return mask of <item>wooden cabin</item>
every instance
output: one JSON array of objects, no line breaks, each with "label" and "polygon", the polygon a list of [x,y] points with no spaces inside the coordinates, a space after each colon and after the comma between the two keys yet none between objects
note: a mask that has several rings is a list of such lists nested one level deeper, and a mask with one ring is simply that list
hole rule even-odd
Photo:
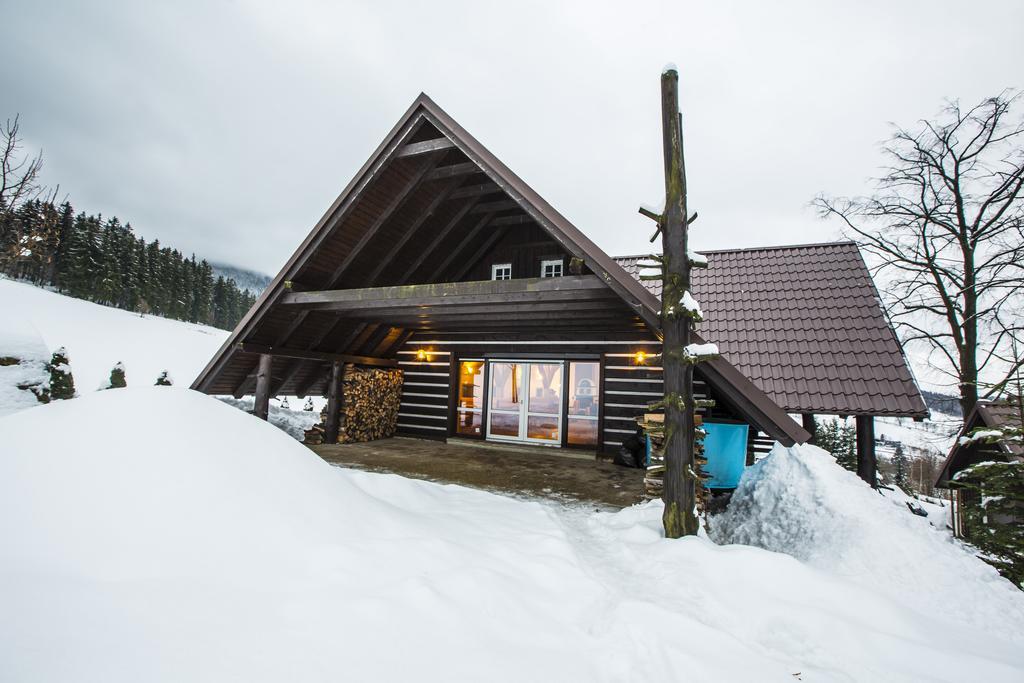
[{"label": "wooden cabin", "polygon": [[[1003,439],[992,442],[967,438],[977,430],[1000,430],[1010,427],[1019,427],[1024,421],[1019,399],[998,401],[980,400],[964,421],[963,426],[938,475],[935,487],[949,489],[951,505],[951,527],[957,536],[967,538],[981,530],[970,528],[965,513],[966,508],[980,505],[981,501],[977,490],[972,487],[959,487],[955,482],[957,474],[974,465],[984,462],[1024,462],[1024,447],[1018,441]],[[1024,514],[1020,514],[1019,520],[1024,520]]]},{"label": "wooden cabin", "polygon": [[[404,373],[397,434],[428,439],[464,438],[522,443],[593,452],[617,450],[636,429],[635,419],[663,394],[659,328],[660,292],[633,277],[636,260],[609,257],[430,99],[421,94],[339,196],[191,386],[209,394],[256,395],[256,412],[265,417],[270,395],[332,395],[344,364],[399,367]],[[775,440],[790,446],[810,436],[788,413],[882,414],[923,416],[925,407],[857,252],[855,309],[828,297],[821,282],[797,278],[802,297],[815,304],[798,310],[783,300],[793,292],[774,283],[776,302],[753,310],[730,297],[714,303],[725,256],[713,254],[698,295],[708,312],[710,340],[723,347],[724,355],[697,368],[696,392],[716,402],[704,415],[705,423],[745,427],[746,458]],[[844,344],[834,329],[844,320],[868,321],[867,344]],[[781,336],[760,355],[756,353],[773,329],[799,324],[799,334]],[[808,310],[828,311],[825,326],[804,319]],[[828,281],[830,259],[809,271]],[[855,400],[882,390],[888,394],[875,402]],[[820,352],[833,341],[841,344],[831,356]],[[742,282],[733,294],[743,299]],[[846,267],[852,252],[844,245]],[[896,382],[887,383],[897,364]]]}]

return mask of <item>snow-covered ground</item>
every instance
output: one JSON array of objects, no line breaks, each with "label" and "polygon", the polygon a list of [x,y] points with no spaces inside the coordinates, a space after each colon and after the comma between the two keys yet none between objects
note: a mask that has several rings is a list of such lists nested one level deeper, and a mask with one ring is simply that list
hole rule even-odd
[{"label": "snow-covered ground", "polygon": [[610,514],[507,498],[475,490],[331,467],[276,428],[221,402],[182,388],[133,387],[89,394],[0,419],[0,681],[414,680],[419,681],[1019,681],[1024,679],[1024,594],[908,512],[878,495],[815,448],[779,449],[746,474],[731,511],[716,520],[715,538],[752,545],[717,545],[706,538],[664,540],[657,502]]},{"label": "snow-covered ground", "polygon": [[[95,391],[108,381],[110,371],[117,362],[124,363],[128,387],[153,385],[161,371],[168,370],[175,383],[189,385],[228,336],[225,330],[152,316],[144,316],[66,296],[24,283],[0,278],[0,309],[3,313],[4,326],[17,324],[20,329],[32,331],[51,353],[62,345],[67,349],[77,391],[82,395]],[[7,336],[7,330],[0,330],[0,344]]]}]

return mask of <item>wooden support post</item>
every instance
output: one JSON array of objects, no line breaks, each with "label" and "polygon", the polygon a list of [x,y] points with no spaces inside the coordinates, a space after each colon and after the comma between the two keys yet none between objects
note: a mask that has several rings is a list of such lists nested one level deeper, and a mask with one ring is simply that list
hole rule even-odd
[{"label": "wooden support post", "polygon": [[271,379],[271,373],[273,357],[269,354],[261,354],[257,371],[256,380],[256,387],[254,407],[254,415],[264,420],[268,420],[269,410],[270,389]]},{"label": "wooden support post", "polygon": [[816,425],[814,415],[810,413],[804,413],[801,415],[802,421],[802,425],[805,431],[806,431],[812,436],[807,443],[813,444],[815,442],[816,432]]},{"label": "wooden support post", "polygon": [[687,212],[687,193],[681,121],[679,110],[678,75],[674,69],[664,71],[661,78],[663,145],[666,201],[660,224],[663,248],[663,286],[661,320],[663,339],[663,367],[665,406],[664,482],[662,498],[664,503],[663,524],[666,537],[675,538],[697,534],[699,525],[696,513],[697,491],[695,452],[695,424],[693,392],[694,364],[683,358],[683,349],[691,343],[693,321],[689,316],[676,314],[675,310],[690,285],[690,264],[688,255]]},{"label": "wooden support post", "polygon": [[870,416],[859,415],[855,417],[856,425],[857,472],[860,477],[874,488],[877,488],[874,418]]},{"label": "wooden support post", "polygon": [[328,398],[325,431],[325,443],[330,444],[337,443],[340,425],[340,412],[342,401],[342,383],[344,375],[344,364],[339,361],[333,361],[331,367],[328,389]]}]

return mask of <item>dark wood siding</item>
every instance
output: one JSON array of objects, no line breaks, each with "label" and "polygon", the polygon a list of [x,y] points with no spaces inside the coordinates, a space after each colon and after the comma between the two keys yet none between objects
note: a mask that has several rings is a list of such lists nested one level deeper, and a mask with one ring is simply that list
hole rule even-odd
[{"label": "dark wood siding", "polygon": [[[654,360],[638,366],[633,357],[638,350],[653,355],[661,350],[657,341],[641,333],[599,334],[581,332],[572,335],[552,336],[542,339],[480,333],[419,333],[407,341],[399,352],[399,365],[405,372],[398,435],[428,438],[444,438],[449,434],[454,401],[454,381],[460,358],[505,358],[579,360],[600,361],[604,366],[601,380],[602,409],[599,421],[599,452],[613,452],[620,448],[623,440],[636,431],[636,418],[649,411],[647,405],[663,396],[662,367]],[[708,419],[739,420],[738,415],[723,404],[704,412]],[[698,398],[708,397],[708,387],[702,379],[697,379],[694,390]],[[429,353],[429,360],[417,360],[417,352],[422,349]]]},{"label": "dark wood siding", "polygon": [[563,258],[563,272],[568,273],[569,257],[560,245],[547,235],[541,227],[536,225],[525,225],[508,232],[488,253],[482,256],[481,261],[473,266],[462,279],[468,281],[491,279],[491,265],[501,263],[512,263],[512,278],[526,278],[539,277],[542,260]]}]

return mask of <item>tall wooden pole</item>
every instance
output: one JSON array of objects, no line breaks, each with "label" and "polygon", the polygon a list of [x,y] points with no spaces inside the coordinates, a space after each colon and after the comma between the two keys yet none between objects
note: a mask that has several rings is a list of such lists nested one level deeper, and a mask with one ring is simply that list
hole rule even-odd
[{"label": "tall wooden pole", "polygon": [[261,354],[259,360],[256,379],[256,386],[254,402],[254,415],[264,420],[268,420],[272,363],[273,357],[269,354]]},{"label": "tall wooden pole", "polygon": [[661,80],[663,141],[666,200],[660,223],[663,248],[663,283],[661,321],[663,337],[663,367],[665,398],[665,468],[663,492],[664,509],[663,524],[666,537],[673,538],[697,534],[698,528],[696,509],[696,466],[694,454],[695,426],[694,422],[693,375],[694,364],[685,359],[683,349],[691,343],[692,319],[681,310],[681,300],[690,287],[690,263],[688,255],[686,182],[681,123],[678,95],[678,73],[670,68],[664,71]]}]

